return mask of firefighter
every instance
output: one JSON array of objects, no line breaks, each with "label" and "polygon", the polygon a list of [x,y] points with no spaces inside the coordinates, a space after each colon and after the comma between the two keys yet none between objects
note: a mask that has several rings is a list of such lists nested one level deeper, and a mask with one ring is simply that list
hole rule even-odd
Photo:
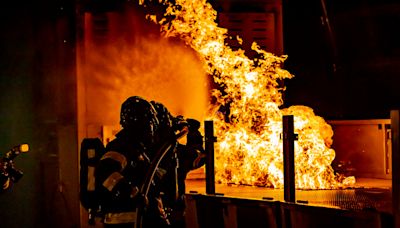
[{"label": "firefighter", "polygon": [[194,119],[190,119],[185,120],[188,122],[189,130],[187,137],[186,145],[179,145],[178,153],[179,165],[178,174],[179,188],[180,195],[183,195],[185,192],[185,181],[188,173],[193,170],[197,169],[201,167],[205,164],[205,151],[203,145],[203,137],[199,130],[200,126],[200,122]]},{"label": "firefighter", "polygon": [[120,120],[122,130],[116,134],[116,138],[107,144],[105,153],[100,160],[95,172],[96,183],[101,205],[101,212],[104,217],[103,221],[105,227],[133,227],[137,215],[134,210],[139,207],[145,207],[146,209],[142,225],[144,227],[163,227],[168,225],[169,223],[165,213],[159,193],[155,187],[151,189],[147,198],[140,194],[140,189],[154,153],[155,134],[159,124],[154,107],[146,100],[137,96],[131,96],[121,105]]},{"label": "firefighter", "polygon": [[163,104],[155,101],[151,101],[156,110],[159,123],[157,138],[161,140],[176,131],[179,131],[183,126],[187,126],[189,129],[185,145],[177,142],[175,147],[171,148],[163,160],[160,165],[160,169],[165,170],[166,174],[161,181],[160,187],[163,197],[163,202],[165,202],[165,209],[172,227],[177,228],[181,228],[185,227],[184,217],[185,207],[184,195],[185,193],[185,183],[186,177],[189,171],[199,168],[205,163],[205,155],[203,147],[203,137],[199,130],[200,126],[200,122],[194,119],[186,119],[182,116],[178,116],[174,117]]},{"label": "firefighter", "polygon": [[[175,145],[171,147],[161,162],[158,170],[166,174],[160,180],[160,192],[162,193],[165,210],[167,213],[169,221],[172,222],[171,226],[174,227],[175,223],[174,219],[171,221],[171,214],[176,204],[179,199],[178,172],[178,160],[177,153],[178,141],[175,141]],[[168,138],[173,135],[180,130],[187,126],[187,122],[183,118],[178,122],[171,114],[165,106],[161,103],[155,101],[151,101],[157,112],[157,117],[159,121],[159,127],[156,136],[156,140],[162,142],[164,138]]]},{"label": "firefighter", "polygon": [[174,222],[174,226],[177,228],[185,228],[185,210],[186,209],[185,200],[186,185],[185,183],[188,173],[193,170],[197,169],[201,167],[205,164],[205,152],[203,146],[203,137],[199,130],[200,126],[200,122],[194,119],[186,119],[189,129],[187,136],[186,144],[178,144],[177,148],[178,166],[177,178],[178,182],[178,198],[171,213],[170,220]]}]

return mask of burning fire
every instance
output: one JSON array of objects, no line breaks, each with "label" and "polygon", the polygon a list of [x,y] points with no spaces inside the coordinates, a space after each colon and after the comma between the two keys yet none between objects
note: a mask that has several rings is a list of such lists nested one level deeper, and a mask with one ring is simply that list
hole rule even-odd
[{"label": "burning fire", "polygon": [[179,37],[189,46],[196,51],[204,62],[205,69],[224,90],[213,90],[213,96],[216,100],[210,113],[214,121],[218,141],[216,145],[216,180],[221,183],[230,183],[272,187],[277,188],[283,187],[283,173],[282,140],[280,136],[282,132],[282,115],[294,115],[295,133],[299,135],[295,145],[295,163],[296,187],[304,189],[327,189],[345,187],[355,183],[355,177],[342,177],[335,174],[331,166],[336,153],[331,148],[333,132],[331,126],[326,123],[323,118],[316,116],[311,108],[303,106],[293,106],[286,109],[279,109],[283,105],[282,90],[278,80],[290,79],[294,76],[279,66],[285,61],[286,56],[279,57],[260,49],[257,44],[253,43],[252,48],[259,56],[254,59],[249,59],[242,50],[233,50],[224,42],[227,37],[227,29],[219,27],[216,22],[217,13],[206,0],[176,0],[172,3],[166,0],[159,0],[167,7],[164,17],[149,16],[149,18],[160,25],[162,33],[167,37]]}]

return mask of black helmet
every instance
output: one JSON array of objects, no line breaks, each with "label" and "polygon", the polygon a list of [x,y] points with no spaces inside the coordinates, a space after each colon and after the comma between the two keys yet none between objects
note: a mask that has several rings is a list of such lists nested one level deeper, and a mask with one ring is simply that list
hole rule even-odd
[{"label": "black helmet", "polygon": [[199,129],[201,125],[201,124],[198,120],[190,118],[186,119],[187,122],[189,127],[189,130],[195,131],[199,130]]},{"label": "black helmet", "polygon": [[124,101],[121,107],[120,118],[120,123],[123,128],[132,131],[136,132],[144,136],[149,137],[153,137],[154,133],[157,129],[159,124],[156,116],[156,112],[154,108],[151,103],[144,99],[138,96],[133,96]]},{"label": "black helmet", "polygon": [[151,103],[155,109],[157,113],[157,118],[159,122],[160,127],[164,127],[168,128],[172,127],[172,116],[166,107],[166,106],[159,102],[155,101],[151,101]]}]

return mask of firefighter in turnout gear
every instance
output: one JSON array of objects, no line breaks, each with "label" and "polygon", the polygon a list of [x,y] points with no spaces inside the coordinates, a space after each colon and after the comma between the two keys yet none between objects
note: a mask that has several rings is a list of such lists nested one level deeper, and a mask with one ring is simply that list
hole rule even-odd
[{"label": "firefighter in turnout gear", "polygon": [[[120,122],[122,130],[116,134],[116,138],[107,144],[104,155],[101,158],[97,166],[95,175],[101,209],[101,212],[104,218],[103,222],[105,227],[134,227],[137,217],[135,210],[139,207],[146,207],[146,212],[143,216],[142,227],[163,227],[169,225],[157,187],[152,187],[147,197],[143,196],[140,191],[146,173],[154,153],[155,134],[159,126],[159,122],[157,118],[157,114],[152,104],[141,97],[135,96],[129,98],[121,105]],[[158,183],[152,182],[153,186]]]},{"label": "firefighter in turnout gear", "polygon": [[170,219],[173,223],[175,228],[182,228],[186,227],[185,224],[185,218],[184,220],[186,206],[185,203],[185,194],[186,190],[185,185],[185,181],[189,172],[193,170],[197,169],[201,167],[205,164],[205,159],[206,155],[203,146],[203,137],[199,130],[200,126],[200,122],[194,119],[186,119],[189,128],[187,136],[186,145],[178,144],[176,150],[178,161],[177,179],[178,183],[178,198],[173,207],[173,209],[170,215]]},{"label": "firefighter in turnout gear", "polygon": [[184,228],[185,226],[184,214],[185,208],[184,196],[185,192],[185,183],[186,177],[189,171],[199,168],[205,163],[205,153],[203,147],[203,137],[199,131],[200,126],[200,122],[194,119],[186,119],[182,116],[174,117],[163,104],[155,101],[151,101],[157,112],[157,117],[159,121],[159,127],[157,130],[156,138],[165,138],[184,127],[188,127],[187,141],[185,145],[180,143],[176,142],[175,147],[171,148],[163,160],[160,165],[160,169],[166,172],[165,176],[161,179],[160,190],[162,193],[165,210],[172,227],[177,228]]}]

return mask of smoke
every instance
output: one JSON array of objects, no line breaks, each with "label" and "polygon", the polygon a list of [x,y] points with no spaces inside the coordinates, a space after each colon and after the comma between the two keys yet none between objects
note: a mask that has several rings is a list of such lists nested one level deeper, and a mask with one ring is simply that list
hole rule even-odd
[{"label": "smoke", "polygon": [[148,35],[137,36],[130,41],[119,39],[104,45],[96,46],[91,46],[85,57],[84,68],[86,91],[86,108],[88,124],[98,123],[105,124],[117,124],[119,120],[119,113],[122,102],[129,97],[134,95],[141,96],[149,100],[155,100],[164,104],[173,115],[182,115],[200,120],[204,119],[208,103],[208,83],[206,73],[203,68],[203,64],[192,49],[186,46],[182,42],[147,34]]}]

